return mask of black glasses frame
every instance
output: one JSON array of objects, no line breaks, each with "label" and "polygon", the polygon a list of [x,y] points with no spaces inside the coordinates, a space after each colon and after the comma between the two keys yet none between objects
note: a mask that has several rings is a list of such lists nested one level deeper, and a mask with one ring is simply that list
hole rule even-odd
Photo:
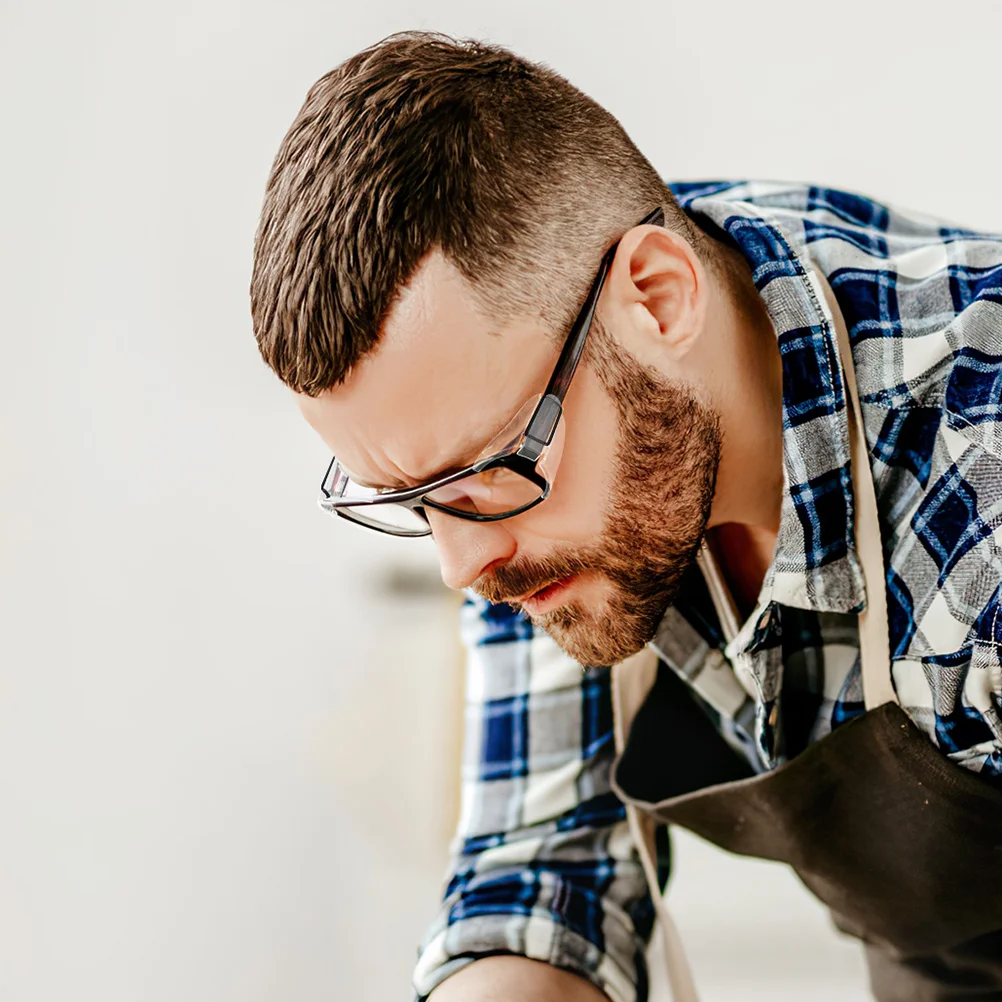
[{"label": "black glasses frame", "polygon": [[[427,523],[424,507],[429,507],[455,517],[478,522],[492,522],[514,517],[536,506],[548,497],[552,485],[538,468],[544,451],[552,440],[562,414],[563,402],[583,353],[601,293],[618,246],[618,240],[604,255],[585,301],[568,335],[542,397],[533,412],[516,448],[484,458],[460,470],[411,488],[388,490],[370,498],[347,500],[337,497],[338,490],[349,479],[346,474],[328,489],[328,481],[337,461],[333,456],[324,476],[318,504],[324,510],[364,526],[395,535],[413,537],[429,535],[432,529],[412,530],[397,528],[364,517],[363,508],[393,503],[411,509]],[[430,492],[464,478],[498,468],[509,469],[541,488],[541,496],[513,510],[492,514],[462,511],[438,504],[427,497]],[[664,211],[659,206],[636,225],[664,225]]]}]

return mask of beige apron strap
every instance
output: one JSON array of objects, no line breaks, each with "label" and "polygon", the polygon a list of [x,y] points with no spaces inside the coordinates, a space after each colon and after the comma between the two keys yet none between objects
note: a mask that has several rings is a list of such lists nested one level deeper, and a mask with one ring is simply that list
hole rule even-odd
[{"label": "beige apron strap", "polygon": [[856,546],[865,582],[866,606],[859,616],[860,655],[865,706],[869,710],[888,702],[897,702],[891,674],[886,597],[886,580],[875,490],[872,478],[850,342],[844,319],[833,292],[825,277],[817,270],[812,276],[830,311],[837,338],[838,351],[841,358],[846,389],[852,480],[854,497]]},{"label": "beige apron strap", "polygon": [[[673,1002],[698,1002],[694,981],[677,928],[669,912],[658,883],[655,840],[656,822],[632,804],[626,803],[626,812],[630,833],[637,848],[654,905],[664,944],[668,976]],[[612,668],[611,682],[614,717],[614,735],[617,754],[621,754],[625,746],[629,728],[644,699],[654,683],[658,666],[658,656],[649,646]]]}]

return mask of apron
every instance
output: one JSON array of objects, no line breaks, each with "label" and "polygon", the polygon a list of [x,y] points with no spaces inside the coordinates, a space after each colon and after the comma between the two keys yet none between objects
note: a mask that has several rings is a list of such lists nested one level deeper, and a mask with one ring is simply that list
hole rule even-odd
[{"label": "apron", "polygon": [[[625,804],[629,826],[640,856],[662,930],[673,1002],[695,1002],[698,998],[682,945],[661,893],[656,870],[655,830],[662,824],[680,825],[730,852],[789,863],[811,891],[831,909],[836,926],[866,943],[873,990],[882,1002],[920,1002],[943,999],[1002,1000],[1002,790],[945,757],[899,707],[891,678],[883,557],[876,503],[848,335],[836,300],[822,275],[814,275],[821,299],[826,300],[834,322],[847,392],[857,546],[866,588],[866,608],[859,616],[860,660],[866,711],[771,772],[684,792],[656,802],[629,797],[620,786],[618,772],[632,724],[658,677],[658,655],[649,647],[612,669],[616,761],[612,787]],[[735,632],[736,622],[723,580],[705,546],[699,562],[725,632]]]}]

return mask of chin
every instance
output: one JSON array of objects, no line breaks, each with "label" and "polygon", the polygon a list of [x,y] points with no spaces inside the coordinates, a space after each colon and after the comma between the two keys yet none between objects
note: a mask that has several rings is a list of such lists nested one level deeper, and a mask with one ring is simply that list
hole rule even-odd
[{"label": "chin", "polygon": [[573,605],[551,612],[532,621],[544,629],[564,652],[584,667],[612,666],[639,652],[654,635],[654,629],[633,621],[631,617],[614,619],[607,615],[591,616],[579,607]]}]

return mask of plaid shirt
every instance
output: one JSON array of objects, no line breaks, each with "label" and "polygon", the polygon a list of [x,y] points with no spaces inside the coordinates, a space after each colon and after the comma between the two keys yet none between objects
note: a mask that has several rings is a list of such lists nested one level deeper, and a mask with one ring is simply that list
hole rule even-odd
[{"label": "plaid shirt", "polygon": [[[920,729],[959,766],[1002,780],[1002,237],[965,230],[839,191],[785,183],[675,184],[679,204],[703,227],[728,236],[746,257],[776,332],[783,364],[784,494],[777,547],[756,607],[732,641],[726,642],[698,574],[691,575],[653,640],[665,669],[678,673],[722,735],[755,772],[770,770],[863,711],[856,620],[865,594],[855,553],[846,405],[833,329],[826,321],[811,272],[827,276],[850,333],[884,543],[893,679],[901,705]],[[641,1002],[648,996],[645,950],[653,925],[653,906],[620,801],[609,787],[614,753],[608,668],[583,670],[514,610],[471,598],[463,609],[463,631],[469,654],[462,812],[441,908],[424,940],[413,980],[421,999],[447,976],[481,956],[507,952],[577,971],[617,1002]]]}]

